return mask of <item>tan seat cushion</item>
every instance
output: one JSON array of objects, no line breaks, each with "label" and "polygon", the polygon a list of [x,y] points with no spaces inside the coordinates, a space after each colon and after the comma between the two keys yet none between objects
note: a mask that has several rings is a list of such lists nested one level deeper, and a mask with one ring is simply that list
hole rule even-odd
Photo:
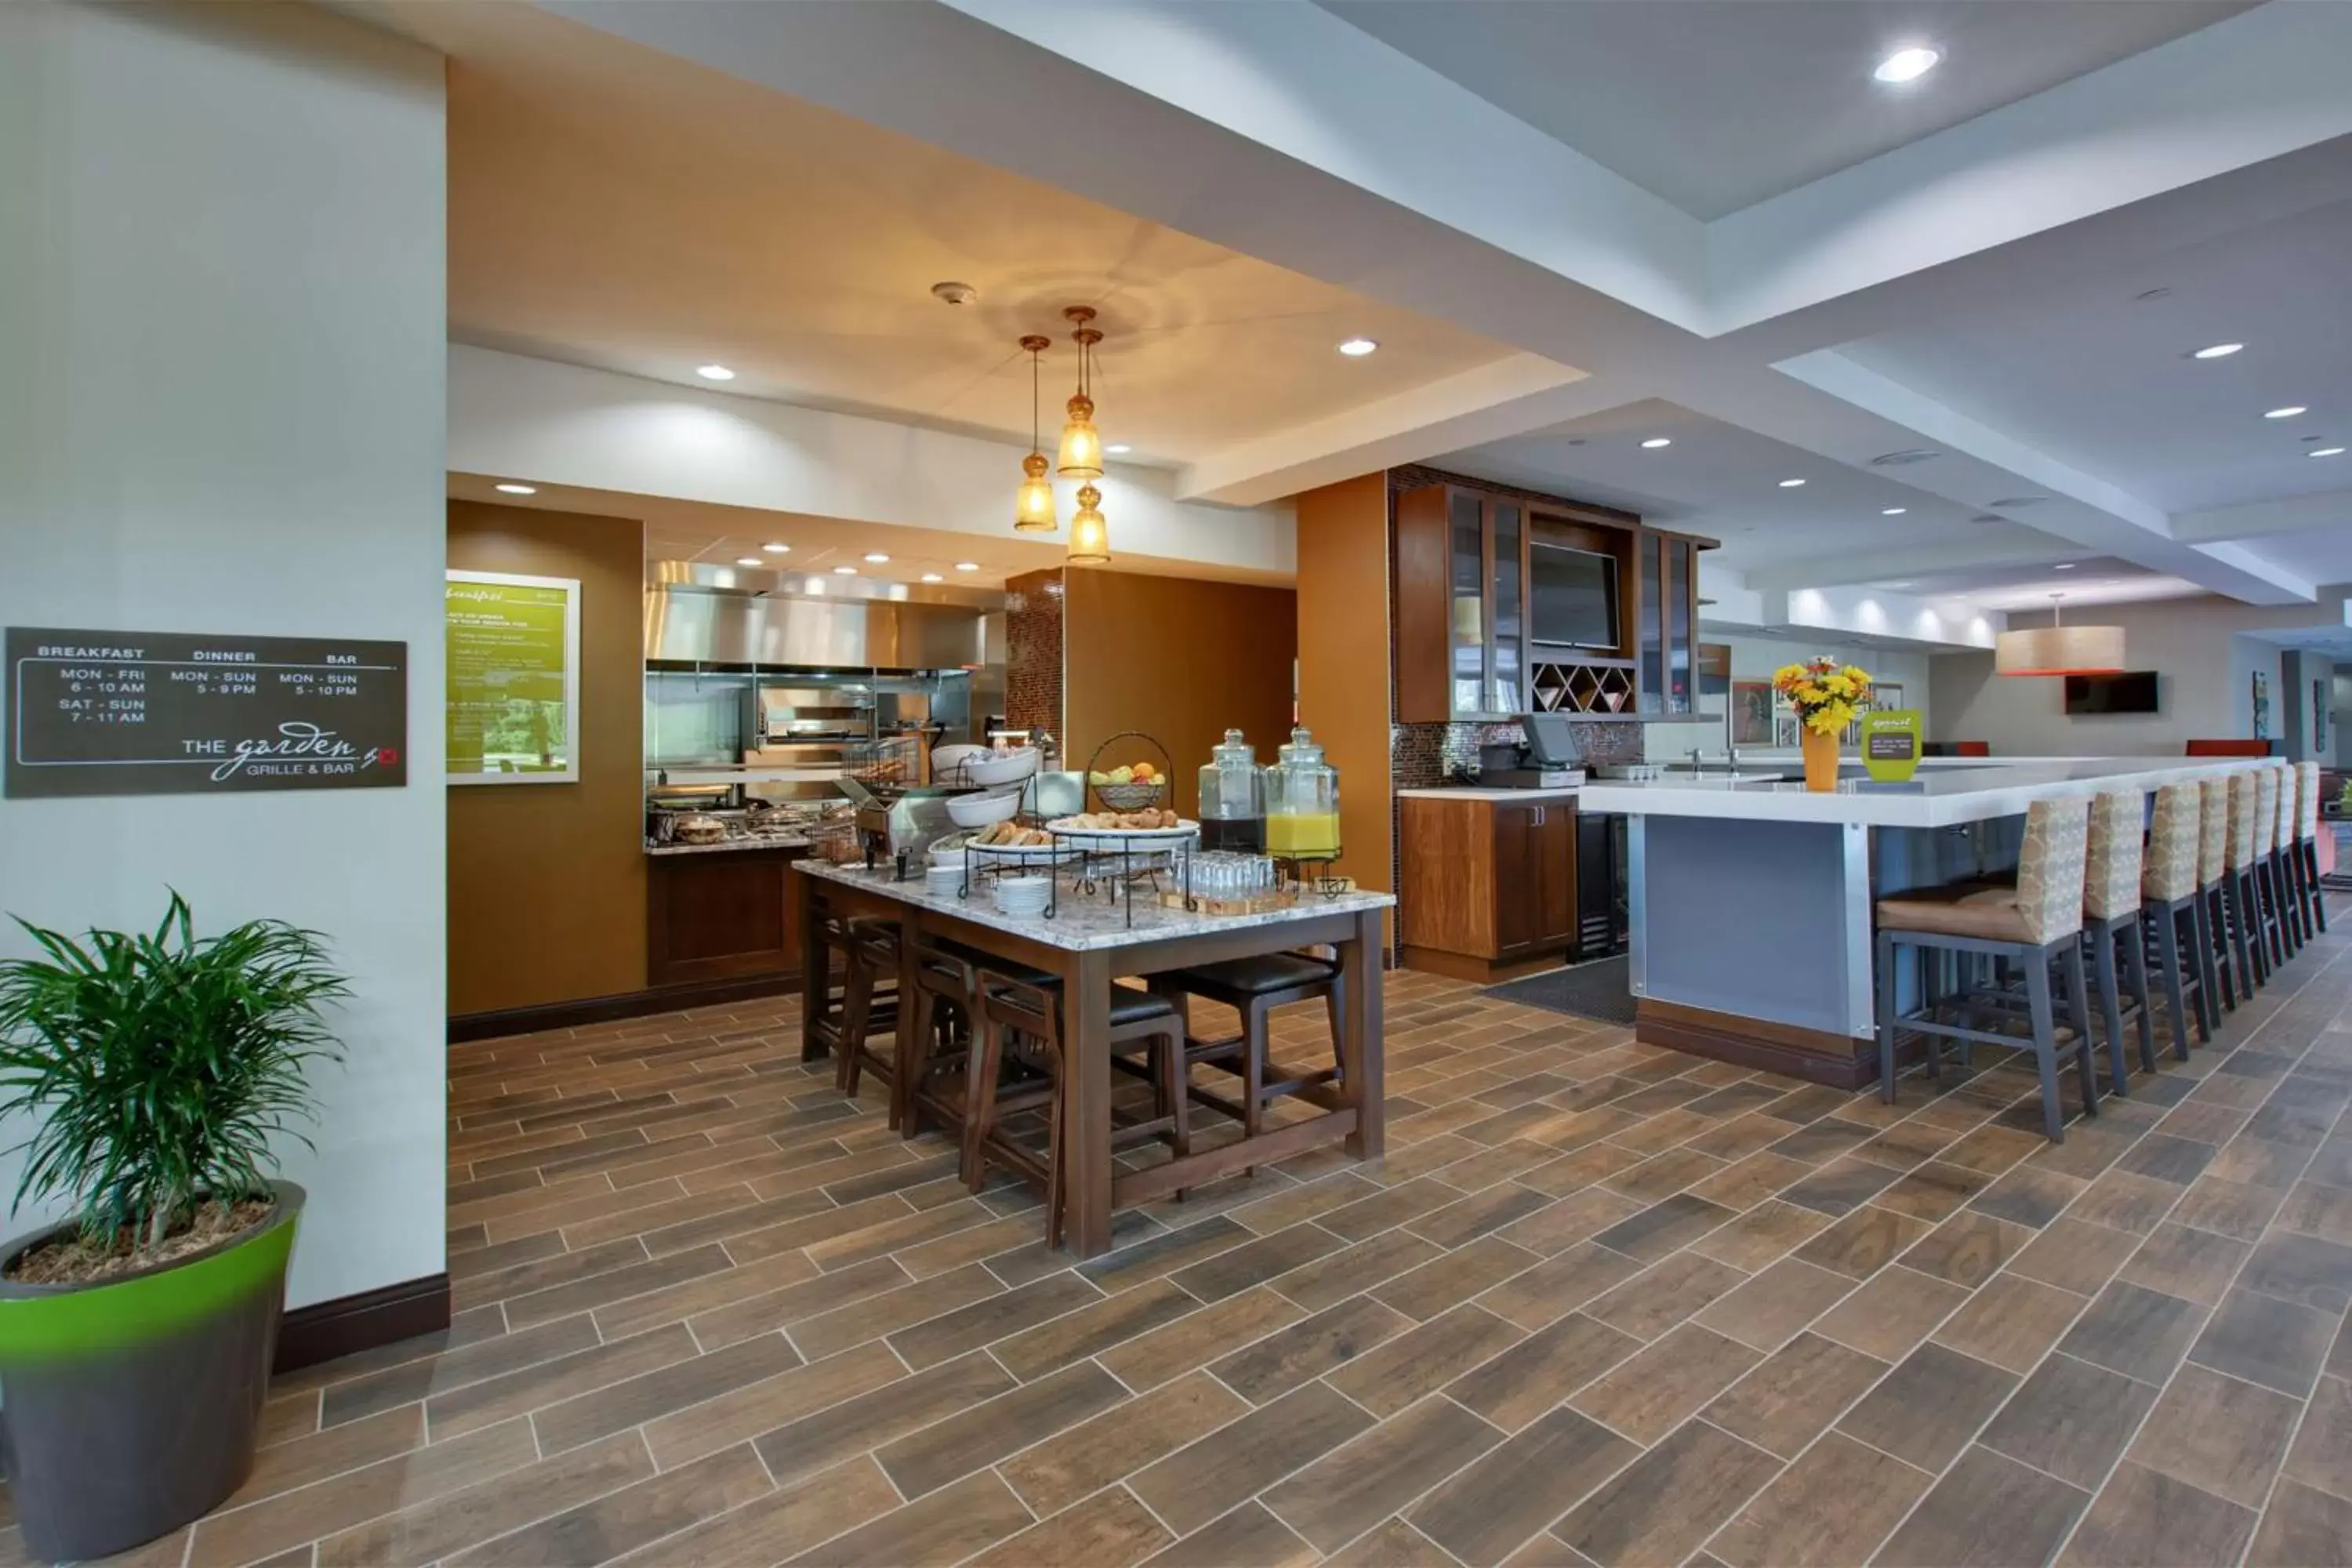
[{"label": "tan seat cushion", "polygon": [[1978,881],[1934,889],[1908,890],[1876,901],[1876,918],[1881,929],[1931,932],[2033,945],[2015,887],[1989,887]]}]

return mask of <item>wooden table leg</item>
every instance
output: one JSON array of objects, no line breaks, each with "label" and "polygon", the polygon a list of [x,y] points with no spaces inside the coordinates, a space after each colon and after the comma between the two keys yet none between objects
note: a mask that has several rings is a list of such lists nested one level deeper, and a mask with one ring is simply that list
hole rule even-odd
[{"label": "wooden table leg", "polygon": [[1381,911],[1374,910],[1358,915],[1354,938],[1340,945],[1343,1026],[1340,1050],[1348,1099],[1357,1112],[1356,1127],[1347,1139],[1347,1152],[1356,1159],[1378,1159],[1384,1152],[1384,1091],[1382,1060],[1382,980],[1383,929]]},{"label": "wooden table leg", "polygon": [[803,1062],[817,1060],[828,1054],[818,1025],[829,993],[830,954],[822,934],[823,895],[819,878],[789,870],[785,873],[796,879],[802,941],[801,994],[803,1009],[801,1056]]},{"label": "wooden table leg", "polygon": [[917,985],[919,922],[914,906],[899,905],[898,968],[893,1051],[895,1067],[890,1089],[901,1138],[909,1141],[919,1136],[920,1093],[925,1068],[929,1054],[928,1005]]},{"label": "wooden table leg", "polygon": [[1111,1137],[1112,1090],[1108,1045],[1111,969],[1109,954],[1099,950],[1070,953],[1064,967],[1065,1121],[1063,1137],[1066,1215],[1064,1231],[1072,1254],[1083,1259],[1109,1250],[1112,1189]]}]

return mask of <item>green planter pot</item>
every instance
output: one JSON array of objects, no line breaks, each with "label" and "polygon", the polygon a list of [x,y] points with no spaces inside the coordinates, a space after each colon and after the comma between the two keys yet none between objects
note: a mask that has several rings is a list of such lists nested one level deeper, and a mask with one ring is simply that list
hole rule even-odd
[{"label": "green planter pot", "polygon": [[[279,1182],[269,1218],[217,1248],[88,1286],[28,1286],[0,1279],[0,1430],[15,1505],[27,1551],[50,1561],[93,1559],[126,1550],[187,1524],[224,1500],[250,1473],[283,1301],[288,1263],[305,1194],[295,1184]],[[68,1227],[56,1226],[15,1241],[0,1252],[6,1260]]]}]

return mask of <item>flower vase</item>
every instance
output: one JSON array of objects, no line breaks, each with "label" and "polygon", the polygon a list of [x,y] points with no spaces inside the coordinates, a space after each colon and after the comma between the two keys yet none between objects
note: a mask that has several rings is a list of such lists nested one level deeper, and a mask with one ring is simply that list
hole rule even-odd
[{"label": "flower vase", "polygon": [[1826,793],[1834,791],[1837,785],[1840,762],[1840,742],[1836,732],[1822,732],[1806,726],[1801,732],[1801,749],[1807,790]]}]

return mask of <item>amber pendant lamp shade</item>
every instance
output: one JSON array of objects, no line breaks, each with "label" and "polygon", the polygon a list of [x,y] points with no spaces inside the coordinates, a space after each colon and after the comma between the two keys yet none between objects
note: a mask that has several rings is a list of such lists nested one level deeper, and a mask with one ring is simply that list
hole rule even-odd
[{"label": "amber pendant lamp shade", "polygon": [[1040,356],[1051,341],[1043,335],[1031,334],[1021,338],[1020,346],[1031,354],[1033,364],[1033,438],[1031,453],[1023,459],[1024,477],[1017,490],[1014,531],[1025,533],[1050,533],[1058,531],[1057,507],[1052,484],[1047,476],[1049,462],[1039,448]]},{"label": "amber pendant lamp shade", "polygon": [[1088,325],[1097,312],[1083,306],[1067,308],[1063,314],[1078,328],[1072,335],[1081,350],[1078,388],[1066,405],[1067,421],[1061,435],[1056,471],[1062,479],[1092,479],[1102,477],[1103,448],[1100,435],[1094,422],[1095,405],[1091,397],[1092,346],[1101,341],[1103,333]]},{"label": "amber pendant lamp shade", "polygon": [[1089,483],[1082,486],[1077,494],[1079,506],[1072,520],[1072,530],[1066,562],[1073,565],[1107,565],[1111,559],[1108,538],[1107,521],[1099,507],[1101,495],[1095,486]]},{"label": "amber pendant lamp shade", "polygon": [[[2125,631],[2119,626],[2059,625],[2059,609],[2053,602],[2053,625],[2050,626],[2003,631],[1996,637],[1995,672],[2001,676],[2044,677],[2121,673],[2126,666]],[[2063,595],[2053,595],[2054,602]]]}]

